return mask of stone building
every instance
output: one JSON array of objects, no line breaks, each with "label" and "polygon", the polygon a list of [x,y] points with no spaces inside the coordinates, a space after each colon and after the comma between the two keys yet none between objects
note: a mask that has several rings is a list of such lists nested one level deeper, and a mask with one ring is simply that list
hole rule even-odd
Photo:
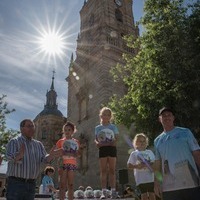
[{"label": "stone building", "polygon": [[[85,143],[85,148],[82,156],[79,162],[79,169],[76,175],[75,186],[83,185],[85,186],[90,185],[95,188],[100,188],[98,155],[98,151],[94,143],[94,129],[97,124],[99,124],[99,111],[102,106],[108,103],[113,94],[115,94],[119,97],[125,93],[126,87],[121,83],[114,82],[110,70],[119,63],[123,67],[124,63],[122,56],[123,53],[127,53],[134,56],[134,49],[129,48],[123,38],[126,35],[133,34],[136,38],[139,33],[138,28],[134,23],[132,8],[132,0],[86,0],[80,12],[80,31],[78,35],[77,42],[76,56],[74,60],[72,53],[69,69],[69,74],[66,79],[68,83],[68,119],[76,124],[78,130],[75,136],[80,139],[81,143]],[[118,142],[118,147],[117,172],[121,169],[126,168],[129,147],[125,142],[123,136],[124,134],[128,134],[128,130],[122,125],[118,125],[120,132],[120,138]],[[118,181],[120,181],[118,175]]]},{"label": "stone building", "polygon": [[[61,138],[62,134],[62,128],[67,119],[64,117],[60,110],[58,110],[57,99],[57,94],[54,88],[54,74],[55,72],[53,71],[52,81],[50,89],[46,94],[46,104],[44,105],[44,109],[38,114],[34,120],[34,121],[36,128],[35,138],[43,143],[47,152],[49,152],[59,139]],[[56,168],[56,172],[54,176],[55,185],[58,185],[58,167],[55,161],[52,165]],[[41,178],[43,174],[41,171],[41,175],[38,179],[38,185],[40,184]]]}]

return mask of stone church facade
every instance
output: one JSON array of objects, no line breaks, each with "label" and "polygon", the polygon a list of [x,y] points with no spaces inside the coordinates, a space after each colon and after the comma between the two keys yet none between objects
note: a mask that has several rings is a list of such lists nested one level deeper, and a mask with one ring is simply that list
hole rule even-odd
[{"label": "stone church facade", "polygon": [[[75,183],[75,188],[81,185],[87,186],[89,185],[95,188],[100,188],[100,178],[98,156],[98,150],[94,143],[95,136],[94,131],[95,126],[99,124],[99,111],[103,105],[107,105],[111,98],[114,94],[119,97],[125,93],[126,87],[121,83],[114,82],[110,70],[119,63],[123,67],[124,63],[122,59],[122,54],[127,53],[134,56],[134,49],[127,47],[126,43],[123,39],[124,36],[131,34],[137,37],[139,33],[138,28],[134,23],[132,7],[132,0],[86,0],[80,12],[80,20],[81,18],[80,31],[77,40],[77,46],[75,60],[72,54],[69,70],[69,74],[66,79],[68,83],[68,111],[67,116],[68,120],[75,123],[78,131],[75,135],[85,147],[82,156],[79,161],[79,168],[76,174]],[[125,169],[128,157],[128,146],[125,142],[123,136],[128,133],[128,130],[122,125],[117,124],[120,133],[120,137],[117,146],[118,151],[117,166],[117,175],[120,169]],[[117,178],[120,184],[119,176]]]},{"label": "stone church facade", "polygon": [[[34,122],[36,127],[35,136],[36,139],[42,142],[45,147],[46,151],[49,152],[56,143],[62,136],[62,128],[64,124],[67,120],[67,118],[63,116],[62,112],[58,109],[57,100],[57,94],[54,87],[54,74],[55,72],[53,71],[52,83],[51,84],[50,89],[46,94],[46,104],[44,105],[44,109],[35,117]],[[52,167],[53,165],[55,169],[54,180],[55,186],[58,186],[58,170],[57,159],[52,163]],[[37,184],[39,187],[43,175],[43,171],[42,171],[41,171],[41,175],[38,177]],[[42,170],[46,167],[45,163]]]}]

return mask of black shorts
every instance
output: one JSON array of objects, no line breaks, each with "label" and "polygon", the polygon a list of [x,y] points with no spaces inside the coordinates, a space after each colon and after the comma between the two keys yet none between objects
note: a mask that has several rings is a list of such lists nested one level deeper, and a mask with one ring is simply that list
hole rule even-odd
[{"label": "black shorts", "polygon": [[99,158],[106,157],[117,157],[117,151],[116,146],[102,146],[104,147],[100,147],[99,150]]},{"label": "black shorts", "polygon": [[154,193],[154,183],[152,182],[148,183],[140,184],[136,187],[138,187],[141,193],[141,194],[149,192],[152,193]]}]

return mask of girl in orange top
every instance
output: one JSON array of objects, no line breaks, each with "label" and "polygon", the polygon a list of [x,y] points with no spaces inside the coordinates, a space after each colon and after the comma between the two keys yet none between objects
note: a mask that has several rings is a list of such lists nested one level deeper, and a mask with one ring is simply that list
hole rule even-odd
[{"label": "girl in orange top", "polygon": [[58,149],[63,148],[64,152],[62,158],[62,166],[60,177],[60,193],[59,191],[60,200],[64,200],[65,198],[65,194],[67,188],[68,190],[68,198],[69,200],[73,200],[74,190],[74,172],[77,168],[77,156],[80,155],[79,149],[80,143],[79,145],[79,141],[72,137],[76,130],[74,123],[68,122],[63,126],[63,138],[57,141],[56,146]]}]

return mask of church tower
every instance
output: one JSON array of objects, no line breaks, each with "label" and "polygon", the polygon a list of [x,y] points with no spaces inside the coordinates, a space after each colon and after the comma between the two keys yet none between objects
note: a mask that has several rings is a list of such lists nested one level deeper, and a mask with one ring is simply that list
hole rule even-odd
[{"label": "church tower", "polygon": [[[35,132],[35,138],[43,143],[44,146],[47,152],[49,152],[55,144],[62,136],[62,128],[67,119],[64,117],[60,110],[58,110],[58,105],[56,100],[57,98],[57,94],[54,88],[54,75],[55,71],[53,71],[52,81],[51,84],[50,89],[46,94],[46,104],[44,105],[44,109],[39,113],[33,121],[34,121],[36,129]],[[58,166],[55,165],[54,168],[55,168],[54,181],[54,182],[57,187],[58,183]],[[43,171],[41,171],[41,175],[37,180],[37,184],[40,185],[42,176],[43,176]]]},{"label": "church tower", "polygon": [[[50,89],[46,94],[46,104],[44,105],[44,109],[38,114],[34,120],[35,126],[36,126],[35,137],[38,140],[42,142],[47,152],[49,152],[56,143],[62,136],[62,128],[67,119],[64,117],[60,110],[58,110],[57,99],[57,94],[54,88],[54,75],[55,71],[53,71],[52,81],[51,84]],[[56,166],[54,166],[56,170],[54,176],[55,185],[58,185],[58,166],[54,165]],[[39,177],[37,181],[40,186],[41,177]]]},{"label": "church tower", "polygon": [[[137,27],[134,23],[132,8],[132,0],[85,0],[82,8],[80,11],[80,20],[81,18],[80,31],[77,40],[76,58],[72,55],[69,70],[69,74],[67,78],[68,86],[68,119],[76,124],[78,132],[74,136],[80,139],[85,146],[82,157],[80,160],[76,181],[76,186],[83,185],[87,186],[88,185],[98,188],[100,188],[98,156],[98,150],[94,143],[94,127],[99,124],[99,111],[103,105],[107,105],[110,99],[114,94],[120,97],[126,90],[125,86],[121,83],[114,82],[110,72],[111,68],[117,65],[118,63],[123,66],[122,53],[128,53],[134,56],[134,49],[129,48],[123,38],[125,36],[130,34],[137,37],[139,32]],[[123,126],[117,125],[120,131],[121,137],[118,143],[118,149],[117,170],[121,168],[126,168],[126,164],[128,157],[128,148],[124,141],[123,136],[127,131]]]},{"label": "church tower", "polygon": [[52,81],[49,92],[47,90],[46,97],[46,104],[44,105],[44,109],[38,114],[34,120],[34,122],[36,126],[36,132],[35,137],[44,144],[46,150],[49,151],[61,137],[62,133],[62,127],[65,123],[66,119],[58,108],[57,101],[57,94],[54,88],[54,75],[55,71],[53,71]]}]

